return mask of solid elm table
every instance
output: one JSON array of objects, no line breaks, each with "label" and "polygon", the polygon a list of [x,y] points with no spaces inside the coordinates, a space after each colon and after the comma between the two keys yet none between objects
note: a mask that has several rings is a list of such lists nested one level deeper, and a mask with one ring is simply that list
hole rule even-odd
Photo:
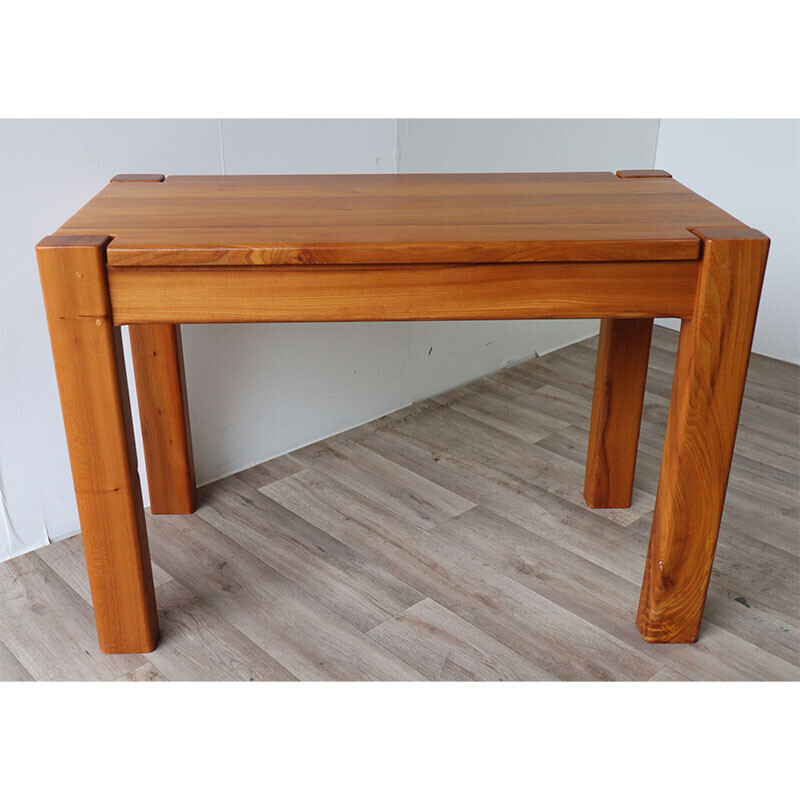
[{"label": "solid elm table", "polygon": [[637,620],[641,635],[650,642],[693,642],[698,635],[724,501],[769,240],[658,170],[609,173],[299,176],[210,176],[120,175],[37,248],[38,258],[101,650],[108,653],[150,652],[156,645],[159,631],[119,329],[129,325],[153,514],[187,514],[195,510],[196,496],[179,327],[181,323],[602,318],[586,471],[585,499],[594,509],[630,506],[652,325],[656,316],[682,319],[660,479]]}]

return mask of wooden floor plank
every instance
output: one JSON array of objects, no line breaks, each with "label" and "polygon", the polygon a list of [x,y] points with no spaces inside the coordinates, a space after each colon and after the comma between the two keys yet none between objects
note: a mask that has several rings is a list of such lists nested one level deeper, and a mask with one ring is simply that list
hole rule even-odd
[{"label": "wooden floor plank", "polygon": [[401,466],[356,442],[349,441],[326,444],[305,448],[300,458],[306,465],[332,476],[410,522],[422,528],[429,528],[472,507],[474,503],[412,471]]},{"label": "wooden floor plank", "polygon": [[365,631],[421,600],[423,595],[374,562],[361,555],[266,496],[232,477],[219,482],[212,488],[201,490],[201,503],[198,516],[300,587],[358,629]]},{"label": "wooden floor plank", "polygon": [[552,386],[547,385],[539,389],[525,394],[514,400],[515,405],[543,413],[556,415],[570,425],[575,425],[588,431],[590,423],[591,411],[591,399],[577,395],[572,392]]},{"label": "wooden floor plank", "polygon": [[32,681],[33,677],[22,665],[8,648],[0,641],[0,681]]},{"label": "wooden floor plank", "polygon": [[116,679],[119,682],[165,682],[167,679],[149,662]]},{"label": "wooden floor plank", "polygon": [[535,443],[550,434],[566,426],[568,423],[538,410],[532,409],[498,397],[490,393],[482,392],[450,404],[450,408],[498,430],[503,431],[525,442]]},{"label": "wooden floor plank", "polygon": [[177,517],[151,517],[151,550],[154,559],[207,606],[239,630],[300,680],[416,680],[424,678],[419,672],[383,648],[275,570],[198,517],[184,519]]},{"label": "wooden floor plank", "polygon": [[0,635],[0,639],[30,675],[36,680],[58,681],[79,680],[112,680],[140,666],[145,660],[139,655],[103,655],[99,649],[91,606],[75,593],[35,552],[0,564]]},{"label": "wooden floor plank", "polygon": [[173,580],[158,587],[157,594],[161,632],[160,647],[145,656],[166,680],[194,681],[272,681],[297,680],[294,676],[254,643],[209,608],[188,590]]},{"label": "wooden floor plank", "polygon": [[303,469],[305,465],[289,453],[236,473],[235,477],[256,489],[260,488],[275,480],[279,479]]},{"label": "wooden floor plank", "polygon": [[552,676],[515,652],[429,598],[425,598],[407,610],[370,630],[368,635],[405,660],[416,665],[431,681],[509,681],[552,680]]},{"label": "wooden floor plank", "polygon": [[686,681],[689,680],[676,670],[669,667],[665,667],[648,680],[652,682],[663,682]]},{"label": "wooden floor plank", "polygon": [[800,666],[800,625],[796,614],[792,616],[765,605],[752,595],[748,597],[741,595],[735,590],[727,587],[715,576],[714,585],[710,586],[703,619],[733,634],[766,652],[771,653],[793,665]]},{"label": "wooden floor plank", "polygon": [[509,370],[490,375],[460,386],[430,398],[440,405],[451,405],[458,401],[466,400],[477,394],[492,397],[498,400],[511,401],[525,395],[530,389],[529,383],[523,388],[516,388],[505,384],[502,380],[502,376],[512,374]]},{"label": "wooden floor plank", "polygon": [[737,475],[736,479],[729,482],[729,492],[722,524],[725,530],[729,530],[739,535],[760,541],[768,546],[781,549],[796,559],[800,553],[800,509],[792,506],[791,501],[775,502],[768,502],[751,494],[752,482],[748,482],[747,490],[743,489]]}]

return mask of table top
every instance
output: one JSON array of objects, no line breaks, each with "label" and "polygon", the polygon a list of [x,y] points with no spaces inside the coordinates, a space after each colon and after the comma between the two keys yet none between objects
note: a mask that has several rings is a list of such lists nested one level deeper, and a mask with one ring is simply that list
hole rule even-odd
[{"label": "table top", "polygon": [[743,226],[741,222],[660,171],[634,172],[467,174],[196,176],[118,176],[59,229],[56,234],[107,234],[113,236],[106,253],[111,267],[360,264],[690,260],[700,257],[702,243],[688,228]]}]

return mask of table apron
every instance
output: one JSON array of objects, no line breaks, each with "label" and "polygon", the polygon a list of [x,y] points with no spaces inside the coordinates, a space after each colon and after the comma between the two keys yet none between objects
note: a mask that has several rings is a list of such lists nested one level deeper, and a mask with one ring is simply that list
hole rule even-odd
[{"label": "table apron", "polygon": [[158,322],[201,323],[519,319],[548,318],[615,318],[692,317],[696,293],[700,260],[581,263],[503,263],[456,265],[199,267],[109,267],[107,271],[114,325]]}]

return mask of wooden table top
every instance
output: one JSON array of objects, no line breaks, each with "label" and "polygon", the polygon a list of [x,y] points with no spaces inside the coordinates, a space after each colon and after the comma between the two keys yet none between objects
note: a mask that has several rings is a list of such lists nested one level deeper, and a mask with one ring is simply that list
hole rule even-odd
[{"label": "wooden table top", "polygon": [[633,172],[447,174],[216,176],[118,176],[62,226],[56,234],[108,234],[114,237],[106,250],[110,267],[140,266],[353,264],[691,260],[700,257],[702,243],[688,228],[740,226],[744,224],[660,171]]}]

